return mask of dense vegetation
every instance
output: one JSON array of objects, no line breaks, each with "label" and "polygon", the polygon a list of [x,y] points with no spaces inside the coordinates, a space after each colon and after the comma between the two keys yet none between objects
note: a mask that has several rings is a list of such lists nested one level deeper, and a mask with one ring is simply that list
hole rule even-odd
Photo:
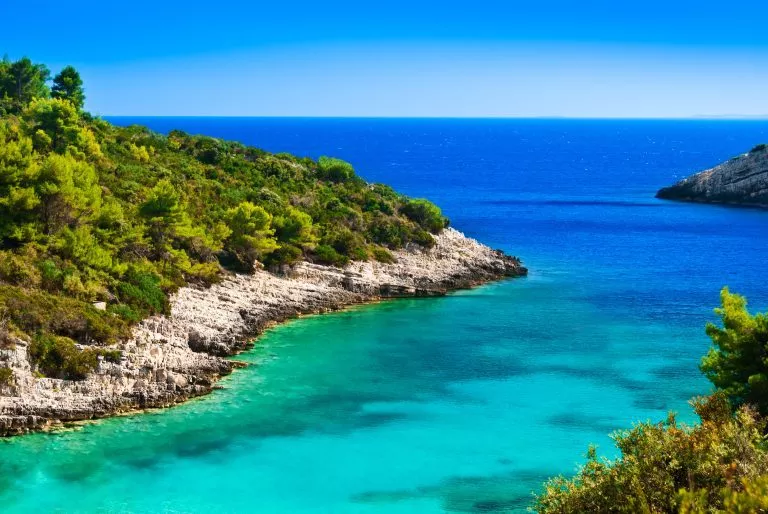
[{"label": "dense vegetation", "polygon": [[643,423],[612,435],[622,455],[614,461],[598,458],[594,448],[589,448],[587,462],[573,480],[560,477],[550,480],[536,502],[535,509],[543,513],[625,512],[632,513],[741,513],[768,512],[768,442],[766,438],[768,398],[766,384],[768,373],[768,314],[750,315],[743,297],[730,293],[726,287],[721,294],[722,308],[716,309],[723,326],[707,325],[707,331],[714,345],[702,361],[701,369],[717,388],[711,397],[693,399],[692,403],[701,420],[700,424],[688,426],[677,423],[673,414],[663,423]]},{"label": "dense vegetation", "polygon": [[[175,131],[164,137],[138,125],[120,129],[81,110],[86,98],[78,72],[72,67],[63,68],[49,87],[49,69],[26,58],[18,61],[0,60],[0,320],[0,345],[10,343],[14,336],[30,341],[30,356],[41,374],[77,379],[95,367],[97,354],[117,358],[98,349],[128,336],[130,325],[148,315],[167,311],[169,292],[190,282],[209,284],[220,279],[223,268],[251,272],[256,265],[277,268],[304,259],[323,264],[344,265],[350,260],[393,261],[391,251],[412,242],[425,246],[435,244],[431,234],[439,232],[449,223],[437,207],[427,201],[408,199],[384,185],[366,183],[342,160],[322,156],[318,161],[284,154],[275,155],[237,143]],[[106,302],[106,310],[95,309],[93,302]]]}]

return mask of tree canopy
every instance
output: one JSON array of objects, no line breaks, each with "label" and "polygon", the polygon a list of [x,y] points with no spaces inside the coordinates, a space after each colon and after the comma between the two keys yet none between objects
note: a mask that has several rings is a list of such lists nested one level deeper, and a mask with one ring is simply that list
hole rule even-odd
[{"label": "tree canopy", "polygon": [[722,307],[715,310],[722,322],[722,328],[710,322],[705,330],[714,344],[701,363],[701,368],[706,377],[720,390],[724,392],[736,407],[747,404],[755,407],[763,416],[768,415],[768,315],[760,313],[753,316],[748,312],[746,298],[729,292],[728,288],[724,288],[721,293]]},{"label": "tree canopy", "polygon": [[0,63],[0,107],[5,112],[18,112],[33,99],[47,97],[50,91],[47,82],[50,77],[50,71],[45,65],[33,63],[29,58],[25,57],[13,62],[6,57]]},{"label": "tree canopy", "polygon": [[51,91],[52,97],[64,100],[68,100],[73,106],[79,110],[83,108],[85,99],[83,87],[83,82],[79,74],[75,68],[71,66],[67,66],[61,70],[62,71],[53,78],[53,86]]}]

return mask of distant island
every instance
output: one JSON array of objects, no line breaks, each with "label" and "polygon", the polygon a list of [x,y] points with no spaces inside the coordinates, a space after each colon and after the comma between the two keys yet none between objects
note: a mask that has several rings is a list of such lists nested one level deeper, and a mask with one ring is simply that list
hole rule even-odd
[{"label": "distant island", "polygon": [[301,314],[327,311],[381,298],[441,295],[448,291],[527,272],[518,259],[489,248],[452,229],[439,208],[427,200],[409,198],[384,185],[366,183],[346,161],[324,156],[317,160],[267,152],[238,143],[173,131],[166,137],[139,126],[120,128],[84,112],[85,93],[79,73],[69,65],[51,80],[48,68],[27,59],[0,61],[0,436],[48,428],[64,422],[96,418],[141,408],[167,406],[210,391],[218,378],[230,372],[236,364],[223,358],[248,347],[253,337],[271,324]]},{"label": "distant island", "polygon": [[669,187],[665,187],[657,192],[656,197],[664,199],[683,201],[726,204],[759,207],[768,207],[768,144],[759,144],[747,153],[733,158],[719,165],[693,175]]}]

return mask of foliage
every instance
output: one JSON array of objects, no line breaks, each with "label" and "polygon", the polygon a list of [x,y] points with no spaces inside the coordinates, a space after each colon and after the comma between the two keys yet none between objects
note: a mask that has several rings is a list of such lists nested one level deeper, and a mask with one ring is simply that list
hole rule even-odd
[{"label": "foliage", "polygon": [[256,261],[261,260],[279,247],[274,235],[274,229],[270,228],[272,221],[272,217],[265,209],[250,202],[241,202],[238,206],[228,210],[226,214],[227,224],[231,233],[228,239],[228,246],[244,269],[248,270],[252,269]]},{"label": "foliage", "polygon": [[768,144],[762,143],[761,143],[752,148],[749,153],[755,153],[763,151],[767,149],[768,149]]},{"label": "foliage", "polygon": [[[25,58],[15,62],[0,60],[0,310],[7,310],[9,331],[35,345],[34,359],[41,371],[51,376],[83,377],[93,360],[85,345],[96,351],[127,336],[131,325],[152,314],[168,312],[168,294],[189,283],[210,284],[219,280],[226,267],[250,272],[259,262],[274,268],[304,259],[340,267],[352,260],[392,261],[390,250],[411,243],[433,245],[431,233],[438,233],[447,223],[438,209],[427,201],[412,201],[383,185],[365,183],[347,162],[326,156],[314,161],[285,154],[275,155],[238,143],[173,131],[166,137],[139,126],[117,127],[83,112],[83,83],[74,67],[67,67],[55,76],[50,90],[48,69]],[[95,310],[91,304],[97,301],[108,302],[107,312]]]},{"label": "foliage", "polygon": [[53,98],[68,100],[73,106],[79,110],[83,108],[85,97],[83,89],[83,82],[79,74],[75,68],[71,66],[66,66],[61,72],[54,77],[51,92]]},{"label": "foliage", "polygon": [[[161,286],[161,280],[159,276],[149,271],[144,271],[136,267],[131,267],[117,287],[118,298],[125,304],[119,307],[127,308],[131,306],[135,310],[144,315],[148,315],[167,312],[168,306],[168,299]],[[134,318],[134,315],[128,315],[124,311],[114,310],[118,313],[122,312],[129,318]]]},{"label": "foliage", "polygon": [[52,333],[66,336],[84,343],[107,345],[112,344],[130,335],[125,321],[110,314],[96,309],[89,303],[66,296],[0,284],[0,310],[6,313],[9,327],[17,333],[31,335],[42,333]]},{"label": "foliage", "polygon": [[664,424],[640,423],[630,430],[617,432],[613,437],[622,455],[616,462],[598,458],[593,447],[589,450],[587,462],[574,479],[554,478],[546,484],[544,493],[537,498],[535,509],[542,513],[623,512],[702,512],[726,508],[726,502],[747,501],[742,497],[735,497],[733,492],[743,491],[745,480],[751,481],[768,473],[768,458],[764,435],[765,423],[750,407],[742,407],[733,415],[725,395],[718,393],[710,397],[693,401],[695,409],[702,422],[692,427],[678,424],[672,415]]},{"label": "foliage", "polygon": [[12,370],[8,367],[0,367],[0,387],[4,386],[8,386],[13,384],[15,380],[15,376]]},{"label": "foliage", "polygon": [[396,262],[394,255],[385,248],[374,246],[371,251],[373,257],[376,261],[384,263],[392,263]]},{"label": "foliage", "polygon": [[29,58],[25,57],[13,63],[6,58],[0,61],[0,114],[7,113],[17,113],[33,99],[46,97],[49,93],[49,89],[46,83],[50,76],[50,72],[46,66],[41,64],[34,64]]},{"label": "foliage", "polygon": [[725,287],[721,293],[722,306],[715,311],[722,319],[722,328],[710,323],[705,330],[712,340],[713,346],[702,360],[701,369],[707,378],[720,390],[726,394],[734,406],[748,404],[756,407],[762,415],[768,415],[768,315],[762,314],[750,315],[746,307],[746,300],[741,296],[731,293]]},{"label": "foliage", "polygon": [[39,335],[33,339],[29,347],[29,354],[32,361],[36,363],[38,370],[48,377],[76,380],[82,379],[98,367],[98,352],[91,348],[79,349],[73,340],[67,337],[50,335]]},{"label": "foliage", "polygon": [[400,212],[426,230],[433,233],[438,232],[448,225],[448,220],[442,214],[441,210],[437,206],[425,199],[415,199],[406,202],[400,209]]},{"label": "foliage", "polygon": [[104,358],[107,362],[116,363],[120,363],[122,356],[122,351],[115,349],[97,349],[97,353]]},{"label": "foliage", "polygon": [[355,171],[351,164],[340,159],[322,156],[317,161],[318,174],[321,178],[335,182],[345,182],[356,178]]},{"label": "foliage", "polygon": [[322,264],[341,266],[345,265],[349,262],[349,258],[341,254],[331,246],[327,245],[321,245],[316,248],[314,258],[315,262]]},{"label": "foliage", "polygon": [[680,514],[708,514],[712,513],[723,514],[748,514],[768,512],[768,476],[763,475],[756,478],[743,478],[737,488],[724,488],[720,490],[720,502],[723,506],[719,508],[708,505],[706,491],[702,490],[694,491],[684,490],[679,493]]}]

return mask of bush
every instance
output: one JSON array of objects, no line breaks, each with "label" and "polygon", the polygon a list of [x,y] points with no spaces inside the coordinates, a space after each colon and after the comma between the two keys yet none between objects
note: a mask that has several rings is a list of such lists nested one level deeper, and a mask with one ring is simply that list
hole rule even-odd
[{"label": "bush", "polygon": [[150,314],[166,312],[168,303],[167,297],[161,286],[161,278],[152,273],[131,268],[124,278],[124,282],[120,283],[118,287],[118,296],[121,301],[132,306],[140,312],[148,315]]},{"label": "bush", "polygon": [[15,378],[14,372],[8,367],[0,367],[0,386],[9,386],[14,384]]},{"label": "bush", "polygon": [[80,350],[72,339],[65,337],[42,334],[35,337],[29,345],[29,356],[31,361],[44,376],[52,378],[59,378],[71,380],[81,380],[98,367],[98,351],[91,348]]},{"label": "bush", "polygon": [[410,231],[404,222],[398,218],[381,215],[373,217],[368,229],[368,236],[372,242],[395,249],[403,247],[409,239]]},{"label": "bush", "polygon": [[432,248],[435,244],[435,239],[430,233],[425,230],[415,230],[411,236],[413,242],[422,246],[426,248]]},{"label": "bush", "polygon": [[129,331],[125,321],[110,314],[95,309],[90,303],[38,291],[29,291],[9,286],[0,286],[0,310],[6,313],[8,323],[22,332],[28,334],[47,333],[59,335],[85,342],[94,341],[101,344],[110,344],[128,336]]},{"label": "bush", "polygon": [[51,292],[59,290],[62,288],[64,274],[53,260],[48,259],[38,264],[41,276],[41,284],[43,288]]},{"label": "bush", "polygon": [[372,246],[371,249],[371,254],[376,261],[383,263],[395,263],[396,260],[393,254],[385,248],[378,246]]},{"label": "bush", "polygon": [[763,151],[767,149],[768,149],[768,144],[762,143],[764,144],[759,144],[754,147],[750,150],[750,153],[755,153]]},{"label": "bush", "polygon": [[113,305],[109,306],[108,311],[131,323],[136,323],[142,320],[142,314],[138,312],[128,305],[122,304],[117,305]]},{"label": "bush", "polygon": [[338,254],[357,260],[368,260],[367,252],[365,249],[365,242],[361,235],[353,232],[349,229],[345,227],[328,234],[322,241],[324,245],[332,247]]},{"label": "bush", "polygon": [[314,260],[318,263],[342,267],[349,263],[349,258],[338,253],[333,247],[326,245],[319,245],[314,252]]},{"label": "bush", "polygon": [[349,163],[340,159],[322,156],[318,160],[317,164],[318,168],[318,173],[321,178],[335,182],[346,182],[356,177],[353,166]]},{"label": "bush", "polygon": [[415,199],[407,202],[400,208],[400,212],[426,230],[433,233],[438,233],[448,225],[448,219],[442,215],[441,209],[427,200],[421,199]]},{"label": "bush", "polygon": [[743,407],[733,416],[726,396],[719,393],[707,398],[695,400],[694,407],[702,423],[692,427],[678,424],[672,415],[664,424],[640,423],[630,430],[617,432],[613,437],[622,456],[614,462],[598,458],[594,448],[590,448],[587,461],[576,477],[570,480],[561,477],[550,480],[545,487],[545,492],[537,498],[535,508],[538,512],[559,514],[593,512],[676,512],[685,504],[690,504],[694,496],[700,510],[688,512],[710,512],[724,507],[723,488],[739,490],[742,480],[752,480],[768,473],[768,456],[764,443],[765,422],[751,409]]},{"label": "bush", "polygon": [[30,255],[19,255],[13,252],[4,251],[0,251],[0,281],[4,281],[8,283],[18,285],[24,287],[36,287],[40,285],[41,281],[41,274],[30,259]]},{"label": "bush", "polygon": [[271,265],[292,264],[298,261],[303,257],[303,253],[301,249],[295,246],[287,244],[282,245],[276,250],[269,255],[266,261],[266,264]]},{"label": "bush", "polygon": [[97,349],[97,354],[102,356],[106,361],[117,364],[121,363],[122,355],[122,351],[116,349],[112,350],[102,349]]}]

